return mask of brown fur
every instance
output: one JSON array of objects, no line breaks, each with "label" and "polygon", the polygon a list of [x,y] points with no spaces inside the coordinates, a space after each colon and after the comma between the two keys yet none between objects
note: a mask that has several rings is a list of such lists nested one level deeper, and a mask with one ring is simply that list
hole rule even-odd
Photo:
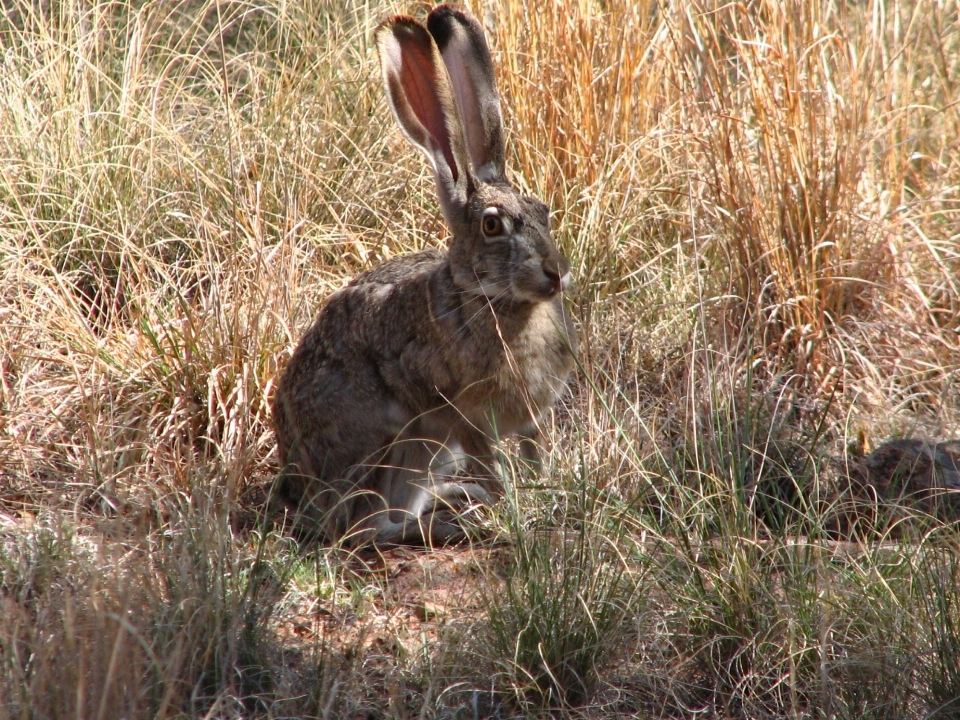
[{"label": "brown fur", "polygon": [[829,490],[824,499],[827,509],[827,529],[843,537],[867,533],[872,529],[897,534],[902,527],[914,520],[925,518],[939,522],[954,523],[960,521],[960,441],[933,443],[915,438],[888,441],[866,456],[845,461],[834,461],[828,468]]},{"label": "brown fur", "polygon": [[[476,65],[489,60],[489,52],[473,52],[484,37],[474,18],[445,7],[430,16],[445,38],[455,38],[460,75],[475,73],[466,90],[459,88],[456,102],[433,38],[410,18],[392,18],[377,30],[388,96],[401,127],[434,164],[444,214],[453,233],[448,253],[430,250],[393,259],[361,275],[328,299],[313,326],[304,335],[278,385],[273,411],[282,469],[277,486],[278,496],[303,524],[331,540],[352,532],[376,542],[443,541],[459,535],[459,524],[433,511],[456,509],[475,502],[491,502],[498,490],[492,444],[497,437],[534,435],[538,421],[562,392],[575,360],[576,334],[559,295],[569,266],[550,238],[548,210],[539,200],[518,194],[505,180],[501,127],[483,128],[497,114],[472,112],[474,134],[488,132],[488,139],[473,144],[492,155],[468,156],[458,104],[474,102],[489,108],[495,93],[492,68]],[[492,212],[504,231],[487,237],[481,224]],[[482,165],[492,181],[480,181],[470,167]],[[423,84],[438,84],[431,93],[418,92]]]}]

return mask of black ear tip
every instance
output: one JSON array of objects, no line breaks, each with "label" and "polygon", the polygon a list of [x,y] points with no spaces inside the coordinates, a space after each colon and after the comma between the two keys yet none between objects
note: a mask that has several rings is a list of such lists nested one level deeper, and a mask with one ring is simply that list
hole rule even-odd
[{"label": "black ear tip", "polygon": [[441,4],[433,8],[428,17],[428,23],[432,20],[440,21],[448,17],[453,16],[460,18],[464,17],[467,14],[462,10],[450,4]]},{"label": "black ear tip", "polygon": [[434,8],[429,15],[427,21],[427,28],[442,51],[454,31],[455,23],[463,25],[469,24],[469,16],[461,10],[451,5],[443,4]]}]

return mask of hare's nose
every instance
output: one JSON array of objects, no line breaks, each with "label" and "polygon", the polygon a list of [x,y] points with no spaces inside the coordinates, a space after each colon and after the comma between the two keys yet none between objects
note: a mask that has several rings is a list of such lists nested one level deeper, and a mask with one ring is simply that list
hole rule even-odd
[{"label": "hare's nose", "polygon": [[558,253],[552,253],[543,260],[542,267],[544,273],[551,282],[551,291],[555,294],[560,293],[569,281],[569,263],[565,257]]}]

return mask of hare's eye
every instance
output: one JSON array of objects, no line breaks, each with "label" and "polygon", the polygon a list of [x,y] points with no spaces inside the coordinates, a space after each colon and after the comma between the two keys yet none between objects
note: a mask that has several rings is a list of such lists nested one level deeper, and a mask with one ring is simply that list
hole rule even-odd
[{"label": "hare's eye", "polygon": [[492,214],[487,214],[482,219],[482,230],[484,234],[489,237],[499,236],[503,234],[504,226],[503,220],[498,215]]}]

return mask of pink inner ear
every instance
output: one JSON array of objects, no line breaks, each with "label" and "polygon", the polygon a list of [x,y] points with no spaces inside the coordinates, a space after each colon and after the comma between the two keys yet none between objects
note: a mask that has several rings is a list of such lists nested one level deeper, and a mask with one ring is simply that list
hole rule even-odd
[{"label": "pink inner ear", "polygon": [[481,111],[477,99],[478,94],[472,76],[463,60],[464,54],[468,53],[470,49],[463,49],[465,44],[454,36],[448,55],[444,59],[454,92],[458,99],[461,118],[464,128],[469,151],[474,164],[474,171],[478,171],[486,154],[485,142],[486,138]]},{"label": "pink inner ear", "polygon": [[451,172],[452,180],[456,183],[459,174],[452,150],[450,136],[440,96],[437,89],[439,84],[438,70],[428,50],[409,44],[402,44],[400,79],[403,90],[412,110],[432,138],[438,143]]}]

